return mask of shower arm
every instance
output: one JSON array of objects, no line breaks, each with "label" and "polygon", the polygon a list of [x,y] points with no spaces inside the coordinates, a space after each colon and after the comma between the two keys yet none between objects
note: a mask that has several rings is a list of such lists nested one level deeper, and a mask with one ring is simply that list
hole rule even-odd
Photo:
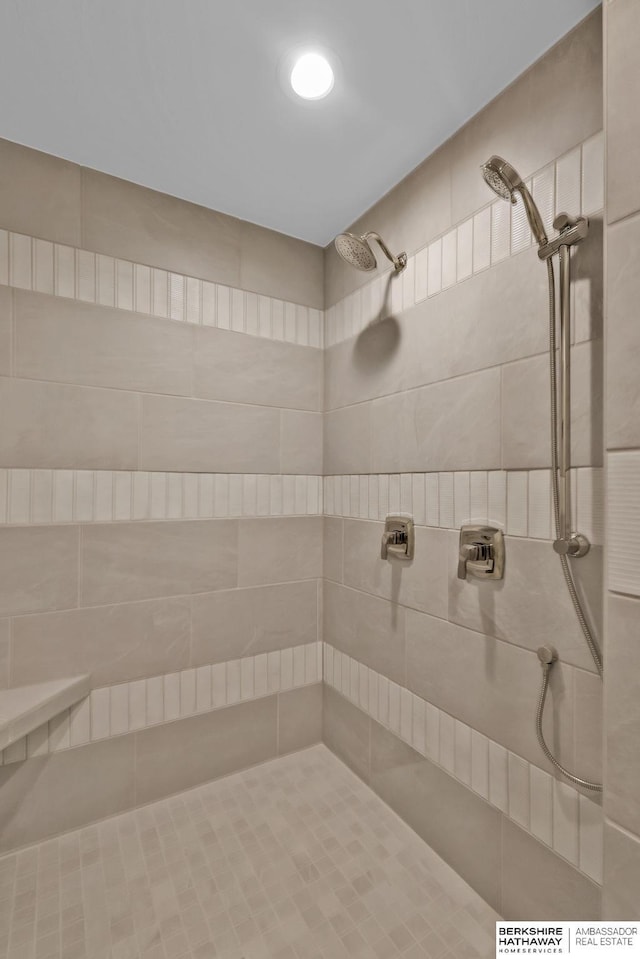
[{"label": "shower arm", "polygon": [[372,239],[376,241],[385,255],[393,264],[395,272],[400,272],[405,268],[407,261],[407,255],[403,252],[396,257],[388,248],[378,233],[371,231],[364,235],[364,239],[367,240]]},{"label": "shower arm", "polygon": [[558,467],[559,489],[559,524],[558,537],[554,542],[553,547],[557,554],[578,557],[584,556],[589,550],[589,541],[579,533],[572,535],[570,509],[571,425],[571,261],[570,248],[583,240],[588,234],[588,220],[584,217],[572,217],[565,213],[560,213],[553,222],[554,229],[559,231],[559,235],[552,240],[540,245],[538,255],[541,260],[547,260],[558,251],[560,272],[559,317],[559,385],[558,420],[559,448]]}]

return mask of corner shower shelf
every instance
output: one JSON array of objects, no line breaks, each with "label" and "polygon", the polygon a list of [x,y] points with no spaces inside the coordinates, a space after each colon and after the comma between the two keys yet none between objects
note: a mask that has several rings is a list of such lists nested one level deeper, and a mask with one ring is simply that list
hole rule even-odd
[{"label": "corner shower shelf", "polygon": [[0,752],[9,746],[80,700],[90,692],[90,675],[82,675],[69,678],[49,681],[0,691]]}]

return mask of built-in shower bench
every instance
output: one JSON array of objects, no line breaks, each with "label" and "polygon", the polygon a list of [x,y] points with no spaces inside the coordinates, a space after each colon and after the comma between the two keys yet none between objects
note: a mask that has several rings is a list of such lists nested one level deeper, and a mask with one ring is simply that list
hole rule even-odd
[{"label": "built-in shower bench", "polygon": [[83,698],[90,693],[90,675],[80,675],[73,677],[48,681],[4,690],[0,690],[0,752]]}]

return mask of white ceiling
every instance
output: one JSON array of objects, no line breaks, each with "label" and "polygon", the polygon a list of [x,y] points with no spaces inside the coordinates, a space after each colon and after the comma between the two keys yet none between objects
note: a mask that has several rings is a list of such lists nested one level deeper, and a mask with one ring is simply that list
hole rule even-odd
[{"label": "white ceiling", "polygon": [[[208,0],[0,0],[0,136],[322,245],[370,206],[599,3],[593,0]],[[329,49],[338,60],[335,88],[325,100],[306,103],[286,93],[280,75],[283,61],[293,48],[317,44]]]}]

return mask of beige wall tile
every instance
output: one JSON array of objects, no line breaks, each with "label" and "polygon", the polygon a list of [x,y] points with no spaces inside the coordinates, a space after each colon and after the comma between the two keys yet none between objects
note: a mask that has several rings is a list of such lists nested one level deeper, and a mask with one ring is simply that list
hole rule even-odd
[{"label": "beige wall tile", "polygon": [[323,683],[323,743],[359,776],[366,782],[369,782],[370,730],[371,721],[368,716],[330,687]]},{"label": "beige wall tile", "polygon": [[191,399],[177,399],[159,396],[143,396],[141,407],[140,469],[240,473],[244,472],[277,473],[280,469],[279,459],[280,413],[276,410]]},{"label": "beige wall tile", "polygon": [[270,696],[174,722],[145,729],[136,734],[135,798],[137,804],[142,804],[239,770],[274,757],[277,753],[277,696]]},{"label": "beige wall tile", "polygon": [[237,287],[240,283],[240,258],[242,221],[168,195],[84,167],[82,172],[83,186],[83,245],[94,251]]},{"label": "beige wall tile", "polygon": [[603,782],[603,681],[593,673],[582,670],[574,670],[575,710],[575,764],[579,776],[595,782]]},{"label": "beige wall tile", "polygon": [[604,857],[605,869],[602,912],[603,920],[628,921],[629,917],[637,915],[638,893],[640,886],[640,839],[620,829],[614,823],[606,821],[604,835],[605,853]]},{"label": "beige wall tile", "polygon": [[315,579],[322,575],[322,517],[296,517],[287,518],[243,519],[239,521],[238,560],[238,586],[249,586],[280,583],[294,580]]},{"label": "beige wall tile", "polygon": [[9,619],[0,619],[0,689],[4,689],[9,685],[10,675],[10,623]]},{"label": "beige wall tile", "polygon": [[88,169],[83,169],[83,243],[90,249],[107,254],[296,302],[315,308],[322,308],[322,250],[316,246],[271,231],[206,208]]},{"label": "beige wall tile", "polygon": [[137,466],[138,401],[135,394],[13,379],[0,378],[0,465],[10,467],[104,469],[131,469]]},{"label": "beige wall tile", "polygon": [[12,314],[12,295],[11,290],[7,287],[0,287],[0,376],[7,376],[11,374]]},{"label": "beige wall tile", "polygon": [[81,560],[82,566],[81,605],[86,606],[116,603],[149,598],[203,592],[235,586],[237,582],[237,520],[201,520],[180,522],[86,526],[83,531]]},{"label": "beige wall tile", "polygon": [[12,685],[16,686],[79,673],[90,672],[93,688],[180,670],[189,666],[190,640],[190,605],[188,600],[168,599],[18,617],[13,622],[12,649]]},{"label": "beige wall tile", "polygon": [[80,167],[61,159],[3,139],[0,143],[0,167],[3,173],[0,189],[0,223],[2,228],[71,245],[80,245],[81,191]]},{"label": "beige wall tile", "polygon": [[447,564],[441,560],[434,563],[434,557],[447,556],[448,535],[446,531],[432,528],[415,528],[415,556],[412,562],[381,559],[380,550],[384,524],[370,521],[345,519],[344,524],[344,584],[351,586],[407,606],[417,608],[443,618],[447,618]]},{"label": "beige wall tile", "polygon": [[607,447],[611,449],[640,446],[640,378],[638,374],[638,357],[640,350],[640,325],[637,318],[640,289],[640,272],[637,265],[640,257],[640,216],[609,228],[607,235],[607,294],[608,298],[607,325]]},{"label": "beige wall tile", "polygon": [[336,648],[400,684],[406,685],[405,664],[405,608],[359,591],[347,588],[328,581],[324,585],[323,621],[325,641]]},{"label": "beige wall tile", "polygon": [[[547,356],[540,356],[502,367],[502,419],[503,441],[502,465],[504,469],[549,468],[551,460],[549,430],[550,411],[549,364]],[[603,454],[602,423],[602,341],[580,343],[572,349],[571,390],[572,395],[571,452],[573,466],[601,465]]]},{"label": "beige wall tile", "polygon": [[40,840],[121,812],[134,804],[134,736],[125,736],[29,760],[21,763],[0,767],[0,785],[3,797],[3,814],[0,820],[0,850],[5,851]]},{"label": "beige wall tile", "polygon": [[543,917],[561,916],[564,921],[599,920],[601,909],[601,891],[599,887],[546,847],[504,817],[502,837],[502,914],[507,920],[536,915]]},{"label": "beige wall tile", "polygon": [[546,271],[534,255],[512,258],[406,310],[398,317],[370,325],[356,338],[328,348],[325,355],[325,388],[327,410],[450,378],[543,352],[547,349],[546,288]]},{"label": "beige wall tile", "polygon": [[[372,437],[371,472],[383,472],[482,469],[500,468],[500,373],[497,368],[374,401],[371,405],[371,433]],[[353,472],[368,472],[368,467],[362,463],[354,465]]]},{"label": "beige wall tile", "polygon": [[317,620],[317,586],[314,580],[261,587],[227,590],[194,596],[192,602],[193,611],[191,664],[195,666],[226,661],[242,657],[314,642],[318,639]]},{"label": "beige wall tile", "polygon": [[431,763],[377,723],[371,720],[371,786],[440,856],[494,908],[500,909],[500,834],[501,814],[441,769]]},{"label": "beige wall tile", "polygon": [[322,684],[318,683],[278,694],[278,751],[279,755],[305,748],[322,741]]},{"label": "beige wall tile", "polygon": [[41,294],[16,290],[16,375],[27,378],[159,393],[191,395],[194,339],[194,329],[178,322],[137,315],[103,306],[97,306]]},{"label": "beige wall tile", "polygon": [[638,182],[637,171],[640,164],[640,119],[635,106],[640,98],[640,71],[637,66],[637,44],[640,31],[640,10],[634,0],[618,0],[606,5],[607,45],[606,109],[607,113],[607,184],[606,195],[608,222],[612,223],[621,218],[640,209],[640,186]]},{"label": "beige wall tile", "polygon": [[323,471],[323,414],[286,410],[281,411],[281,440],[280,471],[284,474],[297,474],[320,475]]},{"label": "beige wall tile", "polygon": [[194,394],[199,397],[233,402],[307,410],[321,411],[322,399],[322,354],[319,349],[291,344],[223,330],[199,328],[195,332],[196,341],[194,383]]},{"label": "beige wall tile", "polygon": [[322,247],[243,221],[241,231],[240,286],[245,289],[319,309],[324,309],[323,280],[323,254]]},{"label": "beige wall tile", "polygon": [[608,608],[606,661],[606,677],[607,691],[605,699],[606,779],[605,809],[608,816],[625,828],[640,836],[640,805],[638,801],[640,786],[640,757],[638,751],[640,731],[640,703],[638,697],[638,636],[640,625],[640,601],[609,593]]},{"label": "beige wall tile", "polygon": [[[449,589],[449,620],[532,650],[540,645],[541,637],[552,637],[562,661],[593,671],[594,666],[569,598],[559,561],[546,542],[506,537],[506,557],[505,579],[499,582],[459,581],[456,576],[457,534],[450,534]],[[585,598],[587,614],[597,636],[602,636],[602,548],[592,546],[589,554],[573,566],[580,594]]]},{"label": "beige wall tile", "polygon": [[343,577],[343,519],[331,517],[325,517],[323,523],[323,578],[342,583]]},{"label": "beige wall tile", "polygon": [[[420,696],[537,765],[552,771],[553,767],[545,759],[537,742],[534,720],[540,688],[540,665],[536,654],[477,632],[410,610],[406,610],[406,669],[407,685]],[[586,720],[588,704],[581,702],[581,710],[574,712],[575,703],[572,668],[559,662],[554,668],[544,720],[545,736],[555,752],[570,768],[574,768],[574,717],[576,727]],[[581,766],[578,775],[586,775]]]},{"label": "beige wall tile", "polygon": [[371,467],[371,404],[362,404],[330,412],[324,416],[324,452],[323,459],[325,475],[349,473],[369,472]]},{"label": "beige wall tile", "polygon": [[77,527],[0,528],[0,615],[15,614],[69,608],[78,605],[78,550],[79,532]]}]

